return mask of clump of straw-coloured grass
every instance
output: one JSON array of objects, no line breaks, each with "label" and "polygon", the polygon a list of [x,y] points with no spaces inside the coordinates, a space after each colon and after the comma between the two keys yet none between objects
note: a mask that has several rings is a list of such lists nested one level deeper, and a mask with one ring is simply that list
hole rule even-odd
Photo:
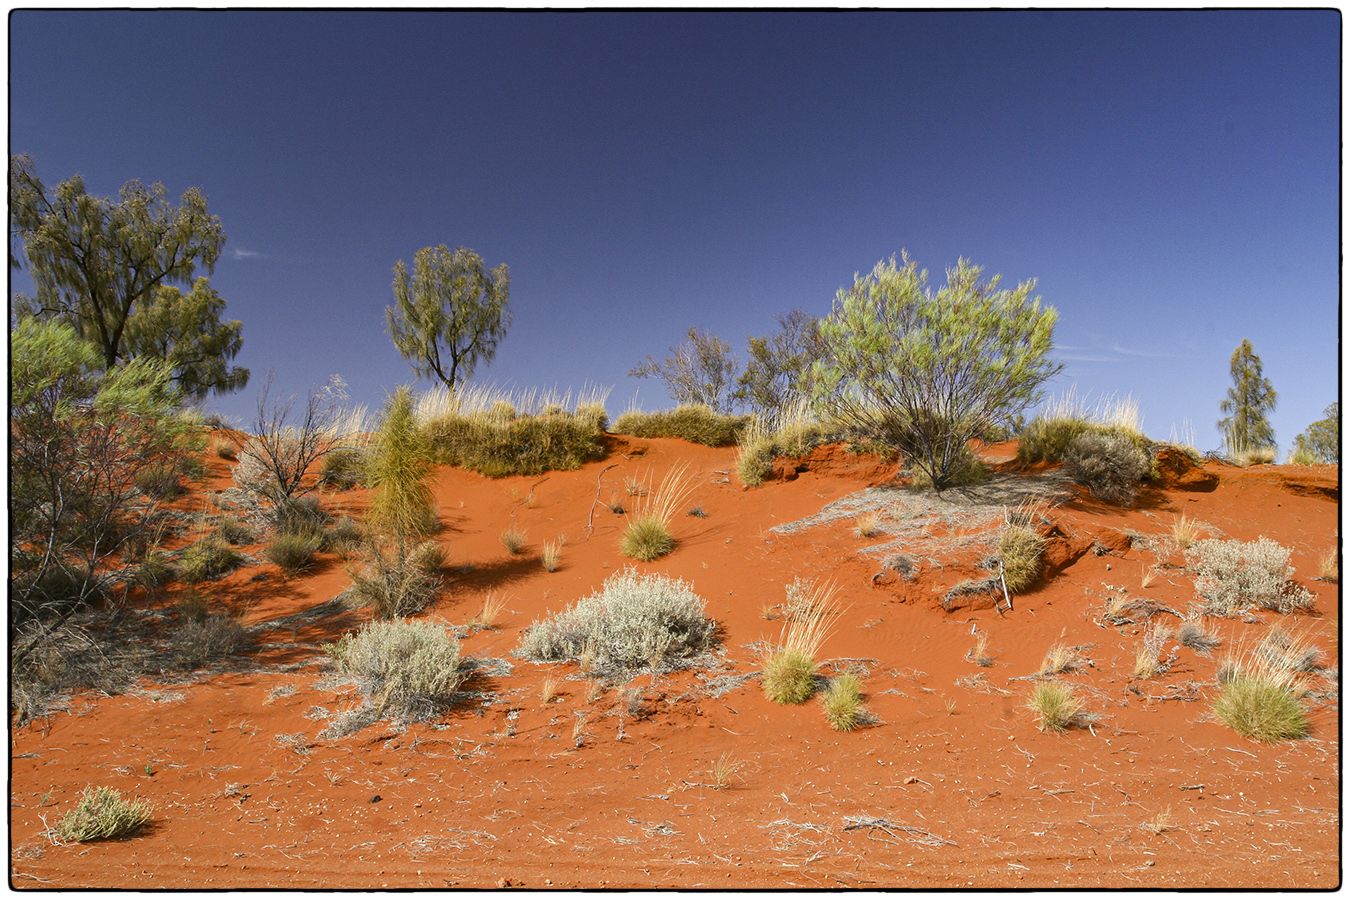
[{"label": "clump of straw-coloured grass", "polygon": [[681,462],[670,468],[654,489],[650,488],[650,475],[645,483],[649,487],[635,495],[634,509],[621,541],[620,550],[628,558],[649,562],[666,555],[674,550],[676,541],[671,531],[671,524],[678,511],[685,508],[687,501],[697,485],[697,479],[686,463]]},{"label": "clump of straw-coloured grass", "polygon": [[798,704],[806,702],[815,691],[815,659],[823,643],[833,629],[842,613],[837,600],[837,587],[831,582],[813,582],[796,599],[796,613],[786,620],[778,645],[765,661],[762,685],[766,696],[774,702],[782,704]]}]

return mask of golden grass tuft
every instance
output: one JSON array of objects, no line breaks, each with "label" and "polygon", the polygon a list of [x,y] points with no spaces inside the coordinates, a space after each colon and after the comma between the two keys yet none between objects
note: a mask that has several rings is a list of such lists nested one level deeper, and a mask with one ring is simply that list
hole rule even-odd
[{"label": "golden grass tuft", "polygon": [[1047,675],[1052,675],[1075,671],[1084,664],[1084,660],[1078,652],[1076,648],[1062,643],[1055,643],[1047,652],[1043,660],[1040,674]]},{"label": "golden grass tuft", "polygon": [[494,628],[506,606],[506,598],[497,591],[491,591],[484,596],[481,609],[476,619],[477,623],[486,628]]},{"label": "golden grass tuft", "polygon": [[620,543],[620,551],[629,558],[649,562],[668,554],[675,549],[676,541],[671,531],[671,524],[677,512],[684,507],[697,485],[697,477],[684,462],[669,468],[655,489],[650,489],[650,474],[644,486],[640,482],[634,509]]},{"label": "golden grass tuft", "polygon": [[1141,827],[1156,835],[1160,835],[1166,832],[1173,830],[1175,827],[1171,808],[1169,807],[1143,823]]},{"label": "golden grass tuft", "polygon": [[540,692],[540,699],[541,705],[547,705],[553,701],[558,695],[558,691],[560,684],[559,680],[554,677],[548,677],[541,683]]},{"label": "golden grass tuft", "polygon": [[552,573],[560,567],[564,543],[564,541],[560,536],[559,540],[546,542],[543,546],[541,554],[541,563],[545,571]]},{"label": "golden grass tuft", "polygon": [[877,511],[871,511],[859,515],[855,520],[855,526],[854,530],[857,536],[864,538],[872,538],[881,533],[881,514]]},{"label": "golden grass tuft", "polygon": [[793,582],[800,590],[794,614],[786,619],[779,644],[766,660],[762,684],[766,697],[781,704],[800,704],[811,698],[815,688],[814,672],[816,654],[842,614],[836,598],[838,588],[831,582]]},{"label": "golden grass tuft", "polygon": [[1141,645],[1136,651],[1133,673],[1136,678],[1151,679],[1166,670],[1161,658],[1163,646],[1172,633],[1170,629],[1154,623],[1146,630]]},{"label": "golden grass tuft", "polygon": [[988,634],[977,629],[973,632],[975,639],[975,644],[967,653],[967,659],[981,667],[988,667],[992,665],[992,660],[988,655]]},{"label": "golden grass tuft", "polygon": [[1203,529],[1201,524],[1182,513],[1174,520],[1171,531],[1173,540],[1179,549],[1184,550],[1189,548],[1199,539]]},{"label": "golden grass tuft", "polygon": [[1084,706],[1071,687],[1055,681],[1044,681],[1036,684],[1033,688],[1027,706],[1038,716],[1038,727],[1043,731],[1062,731],[1083,720]]},{"label": "golden grass tuft", "polygon": [[526,535],[524,531],[519,529],[514,525],[510,525],[501,533],[500,540],[505,549],[511,554],[515,555],[520,553],[526,544]]},{"label": "golden grass tuft", "polygon": [[861,723],[862,703],[861,682],[855,674],[845,673],[831,680],[830,686],[822,702],[827,722],[835,730],[845,732],[852,731]]},{"label": "golden grass tuft", "polygon": [[1215,716],[1243,736],[1264,742],[1273,742],[1304,737],[1310,731],[1307,716],[1298,698],[1296,673],[1273,664],[1255,652],[1243,658],[1226,660],[1220,671],[1221,691],[1212,708]]},{"label": "golden grass tuft", "polygon": [[1318,578],[1323,581],[1334,584],[1339,582],[1339,550],[1333,547],[1319,560],[1319,571]]},{"label": "golden grass tuft", "polygon": [[736,759],[727,753],[723,753],[711,765],[709,771],[712,786],[714,790],[725,790],[731,787],[734,779],[738,777],[744,766],[743,762]]}]

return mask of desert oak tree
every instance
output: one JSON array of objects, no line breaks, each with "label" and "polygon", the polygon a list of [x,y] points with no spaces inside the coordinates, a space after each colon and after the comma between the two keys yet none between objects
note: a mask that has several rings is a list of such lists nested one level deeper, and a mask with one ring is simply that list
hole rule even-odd
[{"label": "desert oak tree", "polygon": [[414,255],[411,275],[402,259],[395,264],[393,282],[394,304],[386,309],[387,328],[397,349],[409,362],[418,378],[437,378],[452,391],[469,379],[479,362],[490,362],[510,323],[509,300],[509,268],[504,262],[487,271],[483,258],[473,250],[461,247],[452,251],[445,245],[421,248]]},{"label": "desert oak tree", "polygon": [[[147,186],[135,180],[124,183],[117,198],[91,196],[77,174],[50,191],[37,176],[29,156],[11,157],[9,190],[11,225],[20,239],[37,295],[14,298],[15,314],[66,322],[97,349],[107,369],[142,354],[170,360],[183,392],[191,399],[244,387],[249,372],[227,365],[241,347],[240,323],[219,320],[224,304],[203,279],[193,280],[198,267],[211,273],[226,239],[219,219],[208,211],[206,198],[198,188],[189,188],[174,207],[161,183]],[[164,292],[176,285],[191,286],[188,296]]]},{"label": "desert oak tree", "polygon": [[1042,384],[1062,368],[1049,358],[1057,312],[1031,296],[1036,282],[1027,280],[1011,290],[1000,288],[1000,275],[981,281],[982,269],[962,258],[947,273],[947,285],[933,291],[924,270],[904,255],[879,262],[867,276],[855,276],[853,285],[838,292],[831,314],[819,323],[824,353],[814,369],[814,393],[817,401],[845,425],[903,453],[909,463],[921,469],[939,492],[948,485],[969,439],[996,422],[1020,412],[1037,399]]},{"label": "desert oak tree", "polygon": [[1230,360],[1230,371],[1233,382],[1220,406],[1222,412],[1226,414],[1217,424],[1224,436],[1228,454],[1235,456],[1245,451],[1273,447],[1275,443],[1275,434],[1266,414],[1275,409],[1277,395],[1270,381],[1263,376],[1262,361],[1254,352],[1251,342],[1245,338],[1234,351]]}]

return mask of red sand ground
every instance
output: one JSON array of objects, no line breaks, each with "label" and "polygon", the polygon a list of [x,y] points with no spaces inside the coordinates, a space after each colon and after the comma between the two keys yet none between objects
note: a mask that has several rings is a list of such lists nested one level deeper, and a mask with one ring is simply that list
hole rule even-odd
[{"label": "red sand ground", "polygon": [[[743,491],[734,475],[734,450],[634,439],[621,454],[571,473],[493,480],[460,470],[438,470],[435,493],[452,565],[467,565],[427,615],[462,624],[473,618],[490,588],[510,597],[498,627],[465,639],[466,655],[512,658],[513,674],[475,684],[503,702],[451,710],[438,721],[398,730],[382,722],[338,741],[315,738],[325,723],[305,717],[313,705],[344,709],[356,700],[316,686],[323,673],[320,643],[335,640],[365,617],[355,612],[259,636],[258,671],[237,671],[164,688],[184,695],[77,696],[71,709],[16,730],[12,740],[11,883],[17,887],[913,887],[1333,887],[1339,884],[1339,707],[1336,698],[1311,701],[1312,735],[1270,746],[1243,739],[1209,714],[1217,661],[1181,647],[1175,668],[1156,680],[1137,682],[1130,676],[1141,627],[1106,627],[1098,621],[1107,582],[1183,611],[1195,596],[1191,576],[1165,568],[1147,591],[1139,583],[1148,552],[1129,549],[1124,530],[1161,536],[1180,511],[1246,541],[1263,534],[1292,548],[1297,580],[1317,595],[1315,614],[1283,618],[1337,661],[1338,588],[1312,578],[1336,536],[1339,492],[1336,468],[1205,466],[1221,480],[1213,492],[1157,490],[1127,511],[1081,499],[1054,511],[1064,569],[1021,597],[1006,616],[990,608],[944,612],[937,600],[957,576],[926,570],[916,582],[881,578],[848,520],[789,536],[767,530],[893,475],[893,467],[832,451],[818,452],[797,478]],[[879,724],[843,735],[827,728],[819,704],[774,707],[753,680],[718,698],[696,694],[693,674],[635,679],[649,713],[617,740],[619,689],[591,702],[574,665],[535,665],[510,656],[528,623],[587,594],[627,562],[617,550],[623,519],[598,505],[593,535],[585,534],[599,472],[607,465],[601,499],[623,492],[623,478],[663,469],[685,460],[704,476],[694,499],[708,515],[676,521],[677,551],[644,569],[688,578],[722,626],[729,664],[742,673],[759,668],[753,641],[775,639],[780,623],[764,617],[794,575],[834,577],[850,607],[821,657],[872,660],[864,691]],[[310,577],[286,579],[269,563],[207,586],[213,598],[259,623],[327,601],[349,584],[341,562],[329,559]],[[42,835],[92,782],[152,799],[156,815],[150,829],[128,841],[55,846]],[[1069,676],[1098,718],[1091,732],[1041,733],[1024,705],[1033,673],[1050,645],[1090,644],[1091,667]],[[1258,622],[1214,621],[1227,646],[1257,640],[1278,617],[1262,611]],[[989,632],[993,667],[980,669],[966,659],[972,623]],[[514,510],[530,544],[523,558],[511,558],[498,541]],[[547,574],[537,559],[543,541],[567,537],[561,569]],[[714,790],[710,769],[720,757],[741,764],[729,788]],[[325,496],[329,509],[363,510],[360,491]],[[896,828],[844,828],[851,815],[887,819]],[[227,485],[227,463],[212,458],[210,487]],[[1159,835],[1143,825],[1169,810],[1172,827]],[[542,704],[541,683],[560,678],[558,699]],[[584,714],[584,743],[573,747],[573,724]],[[1095,539],[1113,552],[1075,556]],[[991,460],[1011,457],[1005,445],[989,448]],[[296,693],[269,701],[281,685]]]}]

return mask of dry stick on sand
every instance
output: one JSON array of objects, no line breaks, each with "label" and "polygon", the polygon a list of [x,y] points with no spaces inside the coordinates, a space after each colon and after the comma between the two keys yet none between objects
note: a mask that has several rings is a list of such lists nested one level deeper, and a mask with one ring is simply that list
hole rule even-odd
[{"label": "dry stick on sand", "polygon": [[593,530],[593,522],[595,509],[599,502],[601,487],[603,476],[610,469],[614,468],[619,464],[609,464],[603,468],[597,475],[595,496],[592,505],[588,514],[588,520],[586,529],[587,537],[592,536]]}]

